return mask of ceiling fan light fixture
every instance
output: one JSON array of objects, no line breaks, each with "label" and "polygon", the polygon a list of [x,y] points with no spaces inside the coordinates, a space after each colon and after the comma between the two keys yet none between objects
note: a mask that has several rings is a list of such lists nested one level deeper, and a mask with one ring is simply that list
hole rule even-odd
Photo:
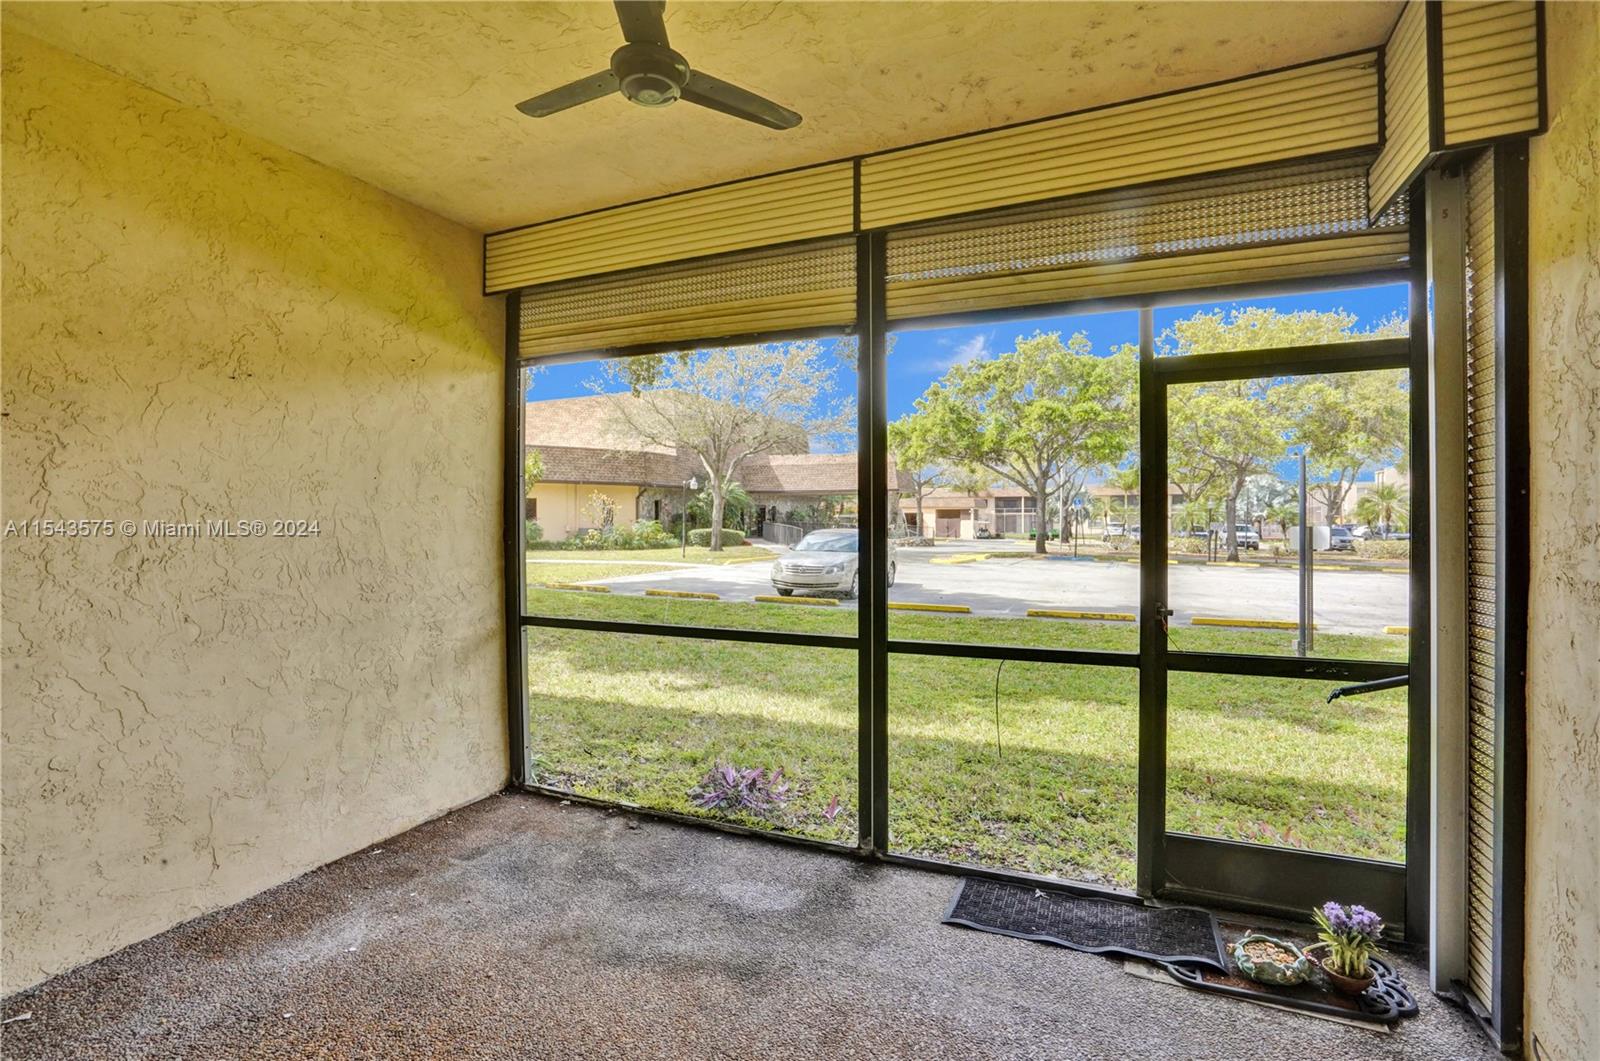
[{"label": "ceiling fan light fixture", "polygon": [[636,104],[655,109],[681,100],[772,129],[781,130],[797,127],[802,121],[800,114],[748,90],[699,71],[692,71],[686,59],[669,46],[664,20],[665,0],[615,0],[614,6],[626,43],[614,52],[607,70],[519,102],[515,108],[529,117],[545,118],[616,92]]}]

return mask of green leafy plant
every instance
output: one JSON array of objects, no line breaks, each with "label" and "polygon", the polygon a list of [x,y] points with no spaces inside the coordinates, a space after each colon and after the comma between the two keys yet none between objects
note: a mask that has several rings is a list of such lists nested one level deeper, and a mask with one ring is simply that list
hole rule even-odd
[{"label": "green leafy plant", "polygon": [[[712,533],[709,528],[693,529],[688,532],[688,544],[693,546],[706,547],[712,544]],[[744,537],[742,532],[730,529],[724,529],[721,533],[720,543],[722,547],[737,546],[744,544]]]},{"label": "green leafy plant", "polygon": [[529,519],[525,521],[525,542],[530,544],[542,541],[543,537],[543,530],[536,520]]},{"label": "green leafy plant", "polygon": [[1362,980],[1369,975],[1369,960],[1378,950],[1384,926],[1381,916],[1359,904],[1346,907],[1331,900],[1312,913],[1319,930],[1318,939],[1329,946],[1327,964],[1335,973]]}]

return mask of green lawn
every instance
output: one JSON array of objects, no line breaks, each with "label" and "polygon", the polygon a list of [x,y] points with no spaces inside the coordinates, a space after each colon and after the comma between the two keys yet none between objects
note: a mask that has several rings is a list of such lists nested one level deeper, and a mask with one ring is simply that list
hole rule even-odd
[{"label": "green lawn", "polygon": [[[734,820],[853,845],[856,832],[857,677],[854,651],[529,628],[527,632],[532,748],[539,782],[583,794],[694,814],[687,792],[716,761],[782,768],[793,789],[790,803],[770,818]],[[1125,885],[1133,883],[1136,794],[1137,676],[1135,670],[1007,662],[1000,674],[999,748],[996,744],[996,662],[896,654],[889,668],[891,847],[904,852]],[[1169,827],[1175,830],[1391,860],[1403,857],[1406,708],[1404,690],[1323,704],[1330,683],[1177,673],[1170,678]],[[530,606],[536,613],[851,634],[856,628],[851,610],[582,595],[529,587]],[[1135,647],[1133,625],[895,613],[892,634],[895,638],[1122,649]],[[1283,651],[1280,633],[1185,628],[1182,648],[1250,652]],[[1318,651],[1374,659],[1403,659],[1404,638],[1319,637]],[[824,811],[836,796],[841,809],[831,822]]]},{"label": "green lawn", "polygon": [[716,553],[704,546],[689,546],[686,553],[678,546],[664,548],[572,550],[543,549],[531,550],[527,554],[530,560],[558,559],[672,563],[690,562],[695,563],[726,564],[771,560],[775,555],[771,550],[756,546],[728,546]]},{"label": "green lawn", "polygon": [[530,587],[613,578],[631,575],[656,573],[673,569],[665,565],[649,563],[599,562],[586,563],[554,561],[528,564],[527,582]]}]

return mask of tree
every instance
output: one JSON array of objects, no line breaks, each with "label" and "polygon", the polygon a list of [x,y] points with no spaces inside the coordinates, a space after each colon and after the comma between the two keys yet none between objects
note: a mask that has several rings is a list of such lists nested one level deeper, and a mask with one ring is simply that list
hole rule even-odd
[{"label": "tree", "polygon": [[853,420],[853,408],[849,398],[831,398],[838,366],[826,349],[814,340],[716,348],[614,360],[604,363],[603,375],[591,385],[614,400],[610,404],[614,430],[634,441],[687,453],[704,473],[711,501],[710,550],[720,552],[726,502],[740,463],[752,455],[776,451],[805,452],[811,439],[840,435]]},{"label": "tree", "polygon": [[1266,512],[1264,516],[1265,521],[1278,526],[1282,537],[1288,538],[1288,528],[1292,525],[1298,525],[1299,519],[1298,498],[1273,505]]},{"label": "tree", "polygon": [[1381,533],[1387,533],[1406,522],[1409,514],[1409,494],[1397,484],[1390,482],[1381,482],[1357,501],[1356,510],[1357,517],[1367,526],[1376,526]]},{"label": "tree", "polygon": [[924,511],[924,499],[937,488],[945,484],[944,470],[937,465],[939,454],[933,444],[927,418],[919,413],[909,413],[887,425],[888,449],[894,460],[897,471],[911,482],[915,498],[918,535],[925,538],[932,538],[927,529]]},{"label": "tree", "polygon": [[1171,387],[1169,393],[1169,445],[1175,457],[1211,470],[1207,486],[1213,486],[1224,502],[1224,530],[1228,560],[1238,561],[1238,500],[1250,477],[1267,472],[1286,453],[1285,422],[1276,408],[1273,381],[1233,380]]},{"label": "tree", "polygon": [[[1238,560],[1238,501],[1250,476],[1268,473],[1286,453],[1290,439],[1312,443],[1301,434],[1322,434],[1329,461],[1325,473],[1369,449],[1358,438],[1336,447],[1333,441],[1349,433],[1348,422],[1335,415],[1339,384],[1318,392],[1314,380],[1259,379],[1175,386],[1169,389],[1169,475],[1186,497],[1200,496],[1214,485],[1226,501],[1225,533],[1228,559]],[[1203,312],[1175,323],[1160,338],[1161,354],[1195,355],[1225,351],[1289,348],[1404,333],[1404,321],[1388,320],[1366,334],[1353,331],[1358,318],[1344,311],[1309,311],[1281,314],[1271,308],[1249,307],[1240,310]],[[1377,384],[1352,384],[1369,397]]]},{"label": "tree", "polygon": [[1063,345],[1059,333],[1036,333],[1031,338],[1019,338],[1012,349],[994,358],[955,365],[916,402],[918,411],[928,417],[928,432],[934,449],[952,462],[978,467],[1026,491],[1034,498],[1038,520],[1034,546],[1039,554],[1046,551],[1045,515],[1051,493],[1061,484],[1076,481],[1084,470],[1118,463],[1127,455],[1132,439],[1136,368],[1134,348],[1127,346],[1108,356],[1093,355],[1088,339],[1080,332]]},{"label": "tree", "polygon": [[1409,430],[1409,401],[1404,370],[1379,372],[1349,373],[1304,377],[1286,386],[1285,404],[1295,442],[1308,446],[1309,493],[1322,503],[1331,521],[1336,519],[1362,471],[1370,465],[1393,463],[1403,452]]}]

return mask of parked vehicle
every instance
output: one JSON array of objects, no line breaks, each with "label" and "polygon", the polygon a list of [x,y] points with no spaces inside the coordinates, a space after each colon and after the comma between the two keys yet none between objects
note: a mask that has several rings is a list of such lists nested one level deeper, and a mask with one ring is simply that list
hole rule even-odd
[{"label": "parked vehicle", "polygon": [[1259,550],[1261,546],[1261,537],[1254,527],[1248,524],[1235,524],[1235,531],[1238,547],[1250,550]]},{"label": "parked vehicle", "polygon": [[1356,539],[1351,530],[1348,526],[1332,526],[1330,530],[1330,542],[1328,547],[1329,551],[1354,551]]},{"label": "parked vehicle", "polygon": [[1108,522],[1102,536],[1102,541],[1109,541],[1114,538],[1124,537],[1128,532],[1121,522]]},{"label": "parked vehicle", "polygon": [[[788,552],[775,561],[771,570],[771,580],[777,594],[788,597],[798,591],[806,594],[825,593],[841,593],[848,599],[857,598],[860,586],[859,561],[859,531],[854,528],[835,528],[810,532]],[[893,586],[896,574],[896,546],[888,542],[887,585]]]}]

